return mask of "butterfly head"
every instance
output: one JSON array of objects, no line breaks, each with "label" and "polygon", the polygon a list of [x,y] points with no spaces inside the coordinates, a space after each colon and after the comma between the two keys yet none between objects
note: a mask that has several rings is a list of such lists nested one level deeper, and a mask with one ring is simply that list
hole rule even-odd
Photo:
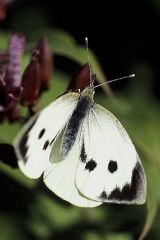
[{"label": "butterfly head", "polygon": [[88,98],[93,99],[95,91],[94,88],[94,83],[96,78],[96,74],[92,74],[91,71],[91,67],[90,69],[90,85],[88,86],[81,92],[81,96],[90,97]]},{"label": "butterfly head", "polygon": [[95,91],[94,88],[95,87],[91,85],[91,86],[86,87],[81,93],[81,97],[90,97],[88,98],[93,99]]}]

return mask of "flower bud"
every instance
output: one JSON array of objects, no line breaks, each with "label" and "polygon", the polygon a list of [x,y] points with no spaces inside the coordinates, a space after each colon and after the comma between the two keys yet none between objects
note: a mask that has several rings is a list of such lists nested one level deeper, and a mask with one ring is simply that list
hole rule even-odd
[{"label": "flower bud", "polygon": [[22,77],[22,88],[23,88],[21,96],[21,104],[25,106],[31,106],[36,104],[37,102],[40,90],[41,78],[41,73],[39,61],[39,51],[35,49],[32,54],[31,60],[29,64],[26,68]]},{"label": "flower bud", "polygon": [[79,70],[75,72],[75,73],[72,77],[71,81],[69,85],[68,90],[74,90],[72,91],[80,89],[81,91],[86,88],[85,87],[89,86],[90,82],[90,70],[88,62],[87,64],[86,64],[79,68]]},{"label": "flower bud", "polygon": [[52,53],[49,45],[48,40],[47,38],[42,38],[38,43],[36,49],[40,50],[39,51],[39,59],[41,74],[41,90],[43,90],[48,89],[49,85],[49,81],[51,77],[52,69],[52,63],[53,65],[52,57]]}]

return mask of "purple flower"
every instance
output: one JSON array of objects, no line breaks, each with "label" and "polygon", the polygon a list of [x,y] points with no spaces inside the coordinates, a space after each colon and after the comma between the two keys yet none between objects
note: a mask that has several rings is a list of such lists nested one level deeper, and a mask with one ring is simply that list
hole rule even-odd
[{"label": "purple flower", "polygon": [[24,36],[21,34],[13,34],[9,37],[8,50],[8,59],[7,70],[6,79],[6,83],[10,88],[15,87],[19,87],[21,84],[21,77],[20,73],[21,67],[21,59],[24,51],[25,41]]},{"label": "purple flower", "polygon": [[[11,121],[16,121],[20,115],[19,106],[16,104],[20,102],[23,105],[28,107],[31,113],[35,112],[40,93],[48,88],[52,70],[52,55],[47,38],[42,38],[37,45],[37,47],[33,50],[30,62],[21,77],[21,64],[22,56],[24,51],[25,41],[23,34],[13,34],[9,37],[7,53],[0,53],[0,122],[6,117]],[[34,111],[31,111],[33,107]]]},{"label": "purple flower", "polygon": [[0,56],[0,120],[2,121],[4,118],[4,116],[7,116],[10,120],[14,118],[9,114],[13,113],[12,108],[18,113],[18,106],[16,110],[16,105],[19,99],[22,90],[21,83],[20,69],[21,67],[21,58],[24,51],[24,47],[25,43],[24,36],[21,34],[12,34],[9,39],[8,46],[7,54],[5,53],[1,53]]}]

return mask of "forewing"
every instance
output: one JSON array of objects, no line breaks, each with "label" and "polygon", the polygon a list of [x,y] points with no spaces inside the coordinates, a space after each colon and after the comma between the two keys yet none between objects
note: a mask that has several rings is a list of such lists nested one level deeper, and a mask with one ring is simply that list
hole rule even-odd
[{"label": "forewing", "polygon": [[16,138],[14,143],[15,149],[18,159],[18,163],[21,170],[25,175],[31,178],[38,178],[42,173],[45,169],[49,162],[49,155],[54,142],[56,138],[61,131],[64,127],[69,119],[76,105],[79,95],[78,93],[72,93],[68,93],[63,95],[57,99],[49,105],[43,110],[39,113],[32,117],[28,123],[27,122]]},{"label": "forewing", "polygon": [[76,175],[76,185],[80,193],[93,200],[104,202],[122,203],[131,204],[142,204],[145,202],[146,194],[146,179],[144,171],[138,155],[133,144],[124,128],[120,123],[108,110],[97,104],[95,106],[89,113],[83,126],[84,131],[83,140],[81,147],[81,152]]}]

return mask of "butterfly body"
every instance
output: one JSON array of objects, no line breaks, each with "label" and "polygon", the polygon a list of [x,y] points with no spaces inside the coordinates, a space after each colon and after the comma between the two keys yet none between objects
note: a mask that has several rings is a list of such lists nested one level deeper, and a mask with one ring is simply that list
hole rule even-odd
[{"label": "butterfly body", "polygon": [[105,202],[131,204],[144,204],[146,196],[146,178],[143,168],[136,150],[127,133],[120,123],[108,110],[94,102],[94,86],[90,85],[80,93],[73,92],[67,93],[61,96],[38,114],[32,118],[20,133],[15,141],[15,147],[19,162],[20,169],[29,177],[34,178],[38,178],[43,172],[44,181],[48,188],[60,197],[69,202],[77,206],[84,207],[95,207]]},{"label": "butterfly body", "polygon": [[81,94],[80,94],[75,108],[69,120],[65,130],[64,135],[62,147],[62,158],[64,159],[73,145],[76,139],[80,125],[81,125],[89,110],[93,107],[94,103],[93,97],[94,93],[94,89],[90,87],[84,89]]}]

